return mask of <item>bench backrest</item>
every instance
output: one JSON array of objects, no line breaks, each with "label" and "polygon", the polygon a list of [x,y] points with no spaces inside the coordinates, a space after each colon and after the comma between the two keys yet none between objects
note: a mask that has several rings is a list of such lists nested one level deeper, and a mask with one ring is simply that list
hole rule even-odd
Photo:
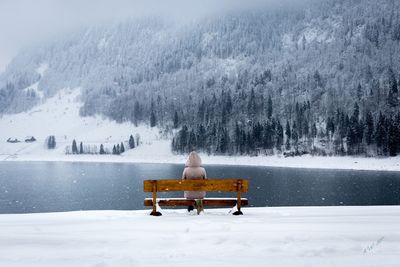
[{"label": "bench backrest", "polygon": [[154,192],[152,191],[160,192],[183,191],[200,191],[215,192],[219,191],[224,192],[248,192],[248,179],[207,179],[205,180],[144,180],[144,192]]}]

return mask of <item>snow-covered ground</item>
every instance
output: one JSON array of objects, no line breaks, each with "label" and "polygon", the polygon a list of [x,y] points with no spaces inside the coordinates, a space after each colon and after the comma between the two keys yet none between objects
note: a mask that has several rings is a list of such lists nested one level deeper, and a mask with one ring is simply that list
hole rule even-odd
[{"label": "snow-covered ground", "polygon": [[[120,124],[101,117],[79,117],[79,109],[82,104],[79,100],[80,89],[69,90],[65,89],[55,96],[29,111],[12,115],[5,115],[0,118],[0,161],[80,161],[103,162],[176,163],[185,163],[185,156],[172,154],[170,147],[170,140],[161,137],[159,129],[141,125],[137,127],[128,122]],[[318,157],[309,156],[286,158],[282,156],[261,156],[257,157],[239,156],[232,157],[226,156],[209,156],[202,154],[204,164],[248,165],[261,166],[314,168],[347,169],[400,171],[400,157],[388,158]],[[71,145],[73,139],[86,145],[96,145],[98,149],[101,143],[110,150],[116,144],[127,141],[131,133],[135,138],[136,134],[140,135],[141,145],[135,149],[130,150],[119,156],[113,155],[65,155],[65,148]],[[55,135],[57,144],[56,150],[47,150],[45,144],[46,136]],[[23,142],[26,136],[33,136],[38,140],[32,144]],[[22,141],[21,143],[6,143],[7,138],[16,138]]]},{"label": "snow-covered ground", "polygon": [[[79,117],[79,110],[82,104],[79,100],[80,90],[78,89],[71,90],[65,89],[55,96],[49,99],[44,103],[27,112],[10,115],[5,115],[0,118],[0,160],[74,160],[93,159],[97,156],[83,156],[79,157],[70,155],[65,155],[65,148],[71,145],[74,138],[78,144],[82,141],[84,145],[96,145],[98,149],[102,143],[106,148],[112,149],[113,145],[128,140],[130,135],[140,134],[140,138],[143,148],[150,147],[156,147],[158,143],[167,144],[166,140],[160,140],[158,129],[144,126],[135,127],[132,123],[117,123],[101,117]],[[53,150],[48,150],[45,145],[45,139],[52,134],[56,137],[57,148]],[[31,143],[25,143],[24,141],[27,136],[34,136],[38,141]],[[17,143],[9,143],[5,141],[9,138],[16,138],[23,142]],[[116,159],[119,157],[113,156],[98,156],[97,158],[105,157],[104,158]],[[139,148],[135,151],[129,151],[136,155],[140,151],[145,150]],[[160,148],[164,149],[161,144]],[[167,148],[169,152],[169,144]]]},{"label": "snow-covered ground", "polygon": [[110,266],[122,267],[127,266],[174,266],[209,266],[272,266],[276,267],[283,266],[332,266],[345,267],[357,266],[398,267],[400,260],[400,207],[394,206],[371,207],[312,207],[280,208],[244,208],[244,216],[233,216],[223,209],[206,210],[204,215],[187,214],[184,210],[164,210],[162,217],[154,217],[147,215],[149,211],[92,211],[42,214],[0,215],[0,266],[14,267],[55,266],[103,267]]}]

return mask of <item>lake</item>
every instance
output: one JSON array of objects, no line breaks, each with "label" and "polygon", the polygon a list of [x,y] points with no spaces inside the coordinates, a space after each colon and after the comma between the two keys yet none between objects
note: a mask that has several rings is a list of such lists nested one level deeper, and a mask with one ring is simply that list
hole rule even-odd
[{"label": "lake", "polygon": [[[85,210],[127,210],[144,209],[143,199],[152,195],[143,192],[143,180],[150,179],[173,179],[180,178],[184,165],[170,164],[148,164],[102,163],[38,162],[0,162],[0,213],[22,213]],[[205,165],[209,178],[249,178],[249,192],[243,196],[249,199],[250,206],[262,207],[269,206],[321,206],[344,205],[400,205],[400,172],[305,169],[243,166]],[[235,197],[235,194],[225,193],[208,193],[207,196],[215,197],[224,196]],[[183,193],[161,193],[158,197],[169,197],[173,196],[182,197]]]}]

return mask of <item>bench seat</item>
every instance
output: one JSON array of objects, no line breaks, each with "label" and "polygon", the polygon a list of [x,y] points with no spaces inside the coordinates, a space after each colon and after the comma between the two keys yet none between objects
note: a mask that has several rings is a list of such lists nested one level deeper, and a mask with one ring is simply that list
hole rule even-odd
[{"label": "bench seat", "polygon": [[[195,200],[192,200],[184,198],[157,198],[156,203],[160,206],[194,206],[195,204]],[[223,206],[235,206],[237,202],[237,198],[204,198],[203,201],[203,205],[206,206],[222,207]],[[144,206],[153,206],[153,199],[151,198],[145,198],[144,201]],[[247,206],[248,202],[247,198],[241,198],[241,206]]]}]

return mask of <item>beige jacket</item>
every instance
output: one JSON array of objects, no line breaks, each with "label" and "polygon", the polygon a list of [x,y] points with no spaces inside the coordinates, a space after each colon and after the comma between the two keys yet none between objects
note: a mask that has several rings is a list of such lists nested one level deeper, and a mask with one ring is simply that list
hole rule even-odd
[{"label": "beige jacket", "polygon": [[[183,172],[182,177],[183,180],[187,179],[188,180],[194,180],[207,179],[207,175],[205,169],[200,165],[202,164],[200,156],[195,152],[191,152],[188,159],[186,163],[186,166]],[[185,191],[184,193],[184,197],[188,199],[202,199],[206,196],[206,192],[200,191]]]}]

